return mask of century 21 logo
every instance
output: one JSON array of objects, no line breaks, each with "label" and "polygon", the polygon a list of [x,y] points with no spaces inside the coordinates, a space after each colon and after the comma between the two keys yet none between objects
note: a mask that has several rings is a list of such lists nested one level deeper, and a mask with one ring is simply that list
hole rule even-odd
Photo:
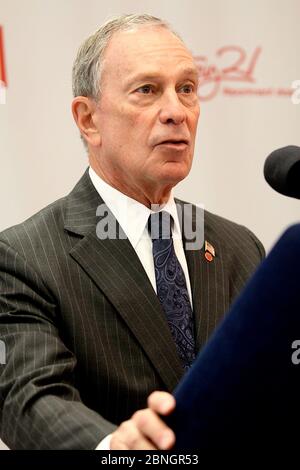
[{"label": "century 21 logo", "polygon": [[299,104],[300,102],[300,80],[295,80],[292,84],[292,88],[295,89],[294,93],[292,95],[291,99],[293,104]]}]

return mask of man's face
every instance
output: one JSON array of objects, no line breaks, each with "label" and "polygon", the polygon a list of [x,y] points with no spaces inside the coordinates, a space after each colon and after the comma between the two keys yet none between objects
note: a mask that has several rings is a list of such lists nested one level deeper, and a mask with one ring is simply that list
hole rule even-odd
[{"label": "man's face", "polygon": [[94,117],[101,139],[95,153],[100,172],[108,182],[129,195],[138,191],[151,193],[160,187],[172,187],[188,175],[192,163],[196,131],[199,114],[199,106],[197,94],[198,74],[191,54],[177,37],[165,28],[148,26],[131,31],[116,33],[111,40],[105,52],[101,85],[101,97]]}]

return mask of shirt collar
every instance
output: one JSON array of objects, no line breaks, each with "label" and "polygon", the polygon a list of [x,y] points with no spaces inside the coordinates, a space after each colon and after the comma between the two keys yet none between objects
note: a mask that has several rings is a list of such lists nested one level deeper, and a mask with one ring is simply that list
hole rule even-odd
[{"label": "shirt collar", "polygon": [[[154,212],[150,209],[136,200],[129,197],[107,183],[90,167],[89,170],[89,175],[95,188],[105,203],[119,223],[134,249],[135,249],[137,245],[143,236],[148,236],[147,227],[146,227],[150,214]],[[173,234],[173,238],[181,238],[181,233],[177,209],[172,192],[169,199],[164,206],[160,206],[159,209],[168,212],[172,217],[174,221]]]}]

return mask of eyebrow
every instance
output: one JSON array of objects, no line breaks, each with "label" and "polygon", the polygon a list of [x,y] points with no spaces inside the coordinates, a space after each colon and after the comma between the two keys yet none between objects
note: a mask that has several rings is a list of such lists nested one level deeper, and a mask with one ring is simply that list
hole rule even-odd
[{"label": "eyebrow", "polygon": [[[132,75],[126,80],[125,85],[126,86],[130,86],[136,82],[156,79],[161,76],[160,75],[160,71],[144,71],[146,72],[137,73],[136,75]],[[195,78],[198,78],[198,72],[196,67],[187,67],[180,70],[178,71],[178,75],[192,75],[194,79]]]}]

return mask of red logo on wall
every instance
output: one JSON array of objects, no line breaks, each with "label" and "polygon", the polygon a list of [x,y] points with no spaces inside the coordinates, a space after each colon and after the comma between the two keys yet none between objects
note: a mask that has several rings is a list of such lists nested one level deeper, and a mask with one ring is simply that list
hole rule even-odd
[{"label": "red logo on wall", "polygon": [[5,66],[4,47],[3,28],[4,27],[0,26],[0,81],[2,85],[7,86],[7,79]]},{"label": "red logo on wall", "polygon": [[256,47],[253,51],[248,52],[240,46],[230,45],[218,49],[213,60],[209,60],[208,56],[198,55],[194,56],[195,61],[198,69],[200,82],[199,91],[199,98],[203,101],[208,101],[214,98],[219,94],[232,97],[245,96],[291,96],[293,92],[290,88],[276,87],[258,87],[256,84],[255,71],[257,63],[261,55],[262,51],[262,47]]}]

